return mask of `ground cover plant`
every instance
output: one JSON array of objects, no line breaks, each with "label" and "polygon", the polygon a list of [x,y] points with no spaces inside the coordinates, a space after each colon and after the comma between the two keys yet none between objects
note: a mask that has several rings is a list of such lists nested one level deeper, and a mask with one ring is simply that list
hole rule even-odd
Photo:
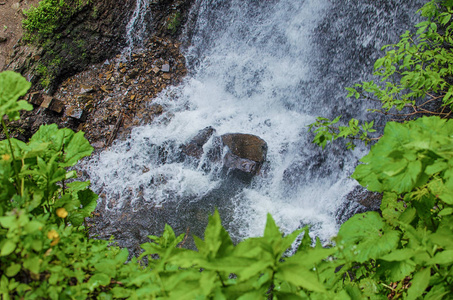
[{"label": "ground cover plant", "polygon": [[[95,208],[97,196],[89,189],[89,182],[76,181],[76,172],[67,170],[93,151],[81,132],[75,133],[68,129],[59,129],[54,125],[43,126],[26,144],[8,136],[7,121],[20,118],[19,110],[31,110],[31,105],[20,99],[31,85],[20,75],[9,71],[0,73],[0,111],[2,127],[7,139],[0,141],[0,296],[5,299],[291,299],[450,299],[453,292],[453,123],[448,118],[451,104],[450,60],[445,58],[450,56],[452,1],[431,1],[423,7],[422,14],[428,19],[419,26],[418,34],[404,34],[401,44],[394,45],[376,65],[377,75],[384,79],[383,84],[364,83],[348,90],[355,97],[377,97],[386,112],[390,103],[398,108],[406,105],[420,113],[420,96],[429,95],[441,100],[442,105],[436,116],[426,116],[406,122],[389,122],[380,138],[356,169],[352,177],[369,190],[383,192],[382,213],[370,212],[356,215],[343,224],[332,246],[323,248],[318,240],[313,242],[306,227],[284,236],[270,215],[267,220],[263,236],[246,239],[234,246],[216,211],[211,217],[203,239],[194,237],[198,251],[181,248],[185,235],[177,236],[168,225],[161,236],[150,236],[150,242],[142,245],[143,254],[128,261],[128,251],[115,246],[114,241],[88,239],[84,220]],[[316,133],[315,142],[324,146],[335,137],[367,138],[373,124],[360,125],[355,120],[342,127],[333,127],[339,120],[320,119],[311,127]],[[285,254],[299,238],[299,244],[290,257]],[[398,80],[387,85],[387,79],[394,75]]]}]

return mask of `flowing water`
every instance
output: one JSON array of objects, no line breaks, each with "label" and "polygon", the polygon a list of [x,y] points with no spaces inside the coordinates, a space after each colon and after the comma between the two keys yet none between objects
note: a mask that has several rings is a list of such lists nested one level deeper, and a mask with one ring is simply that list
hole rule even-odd
[{"label": "flowing water", "polygon": [[148,9],[149,0],[136,0],[135,7],[131,18],[128,23],[126,27],[126,47],[123,49],[122,54],[123,60],[130,58],[132,51],[136,48],[141,48],[148,35],[147,32],[147,25],[150,22],[145,18],[150,18],[149,7]]},{"label": "flowing water", "polygon": [[[165,107],[166,113],[154,124],[135,128],[127,140],[117,142],[109,149],[94,157],[83,167],[90,177],[96,192],[103,194],[99,204],[107,217],[111,213],[110,233],[114,233],[119,240],[159,233],[166,221],[182,233],[188,228],[199,236],[206,223],[208,214],[218,207],[227,228],[236,239],[262,234],[267,213],[271,213],[282,230],[289,232],[305,224],[311,224],[313,234],[327,240],[336,234],[338,227],[335,215],[346,195],[358,185],[350,176],[359,158],[366,152],[366,147],[347,152],[342,144],[328,146],[324,151],[310,143],[313,136],[306,127],[318,116],[332,117],[339,115],[367,120],[366,107],[369,103],[360,103],[345,99],[344,87],[369,78],[374,61],[381,54],[380,47],[393,41],[415,22],[414,14],[421,1],[377,0],[197,0],[190,13],[195,20],[186,29],[188,47],[185,52],[189,74],[182,85],[165,90],[156,101]],[[258,135],[268,143],[267,160],[260,174],[247,186],[223,176],[218,165],[209,163],[203,157],[200,163],[180,159],[180,145],[186,143],[202,129],[208,126],[215,127],[217,135],[237,132]],[[212,145],[208,141],[205,151]]]}]

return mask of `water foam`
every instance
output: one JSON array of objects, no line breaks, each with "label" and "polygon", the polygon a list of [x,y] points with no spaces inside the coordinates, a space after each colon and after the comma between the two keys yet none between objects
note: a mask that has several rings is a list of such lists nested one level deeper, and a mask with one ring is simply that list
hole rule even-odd
[{"label": "water foam", "polygon": [[[227,219],[231,220],[226,226],[235,237],[262,235],[267,213],[271,213],[284,231],[289,232],[305,224],[312,224],[314,234],[326,240],[335,235],[338,228],[334,215],[345,196],[358,184],[350,176],[357,160],[366,149],[359,149],[353,152],[343,150],[342,146],[330,146],[324,152],[310,143],[311,137],[306,128],[318,115],[331,116],[347,111],[359,118],[365,118],[365,109],[359,106],[342,105],[338,99],[343,100],[343,84],[356,82],[372,70],[372,62],[358,70],[345,68],[354,78],[345,79],[323,69],[327,58],[324,54],[331,50],[318,42],[326,21],[334,28],[342,28],[334,22],[349,23],[354,16],[331,19],[336,7],[331,1],[323,0],[296,1],[292,0],[270,1],[235,0],[225,1],[200,0],[197,6],[197,21],[191,29],[194,33],[191,47],[185,51],[191,75],[178,87],[170,88],[163,92],[155,102],[164,105],[166,113],[152,125],[135,128],[127,141],[117,141],[115,145],[92,159],[85,166],[96,191],[105,195],[103,204],[110,209],[119,209],[127,203],[143,201],[155,205],[190,198],[189,205],[197,206],[196,202],[217,189],[222,182],[218,166],[207,170],[198,165],[177,160],[180,154],[179,145],[188,142],[200,130],[208,126],[214,127],[219,135],[232,132],[248,133],[258,135],[268,143],[268,159],[261,174],[254,179],[251,186],[241,189],[229,198],[234,208]],[[348,59],[350,55],[344,45],[335,45],[339,48],[332,53],[335,60]],[[358,40],[358,47],[370,47],[370,39],[377,34],[371,32]],[[364,19],[363,26],[375,26],[372,21]],[[365,4],[379,11],[378,4]],[[356,49],[353,55],[360,55],[360,49]],[[352,12],[356,4],[349,4]],[[326,95],[337,95],[330,100]]]}]

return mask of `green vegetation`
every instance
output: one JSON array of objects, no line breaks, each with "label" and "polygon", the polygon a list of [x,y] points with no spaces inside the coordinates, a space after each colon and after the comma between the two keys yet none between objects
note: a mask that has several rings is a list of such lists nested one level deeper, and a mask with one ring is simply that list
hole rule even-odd
[{"label": "green vegetation", "polygon": [[[64,36],[70,33],[64,30],[66,25],[83,9],[92,2],[89,0],[44,0],[39,2],[38,7],[32,7],[24,12],[26,18],[22,21],[22,26],[24,30],[24,35],[23,40],[29,43],[33,43],[43,48],[44,57],[40,59],[40,61],[35,68],[35,73],[40,75],[39,82],[43,88],[47,88],[55,81],[66,61],[61,55],[61,51],[56,50],[55,41],[60,39]],[[84,41],[78,40],[75,46],[82,48]],[[67,47],[68,43],[71,45],[70,41],[66,42],[61,48]],[[86,55],[83,49],[82,55]]]},{"label": "green vegetation", "polygon": [[[176,236],[168,225],[161,237],[150,236],[151,242],[141,245],[144,251],[140,257],[127,262],[128,252],[115,246],[113,242],[87,238],[84,220],[95,208],[97,196],[89,188],[89,182],[75,181],[77,173],[68,169],[93,151],[81,132],[75,133],[68,129],[58,129],[56,125],[42,126],[27,144],[9,137],[5,121],[19,119],[19,110],[31,110],[31,105],[18,99],[28,91],[30,84],[18,74],[11,72],[0,73],[0,114],[6,139],[0,142],[0,294],[3,299],[157,299],[421,299],[449,299],[453,291],[453,122],[446,119],[451,103],[448,60],[441,60],[450,53],[448,36],[453,26],[450,22],[452,3],[433,1],[425,5],[421,12],[430,19],[419,26],[418,38],[407,33],[401,39],[406,41],[377,63],[377,75],[384,78],[383,84],[364,83],[348,91],[357,97],[372,94],[383,103],[383,112],[388,111],[390,105],[399,108],[407,106],[420,112],[419,98],[425,95],[440,99],[443,105],[437,116],[424,117],[403,123],[388,122],[383,135],[355,171],[353,177],[370,190],[383,193],[382,214],[371,212],[356,215],[342,225],[335,240],[336,246],[322,247],[317,239],[314,247],[305,227],[284,237],[269,215],[263,237],[245,239],[237,245],[233,244],[217,213],[211,216],[203,240],[195,237],[197,251],[180,248],[185,236]],[[372,123],[360,126],[355,120],[339,129],[331,127],[339,118],[333,121],[322,119],[311,127],[317,132],[316,142],[323,146],[333,139],[340,137],[360,138],[368,142],[367,132],[371,132]],[[284,255],[301,234],[302,239],[293,256]],[[400,80],[387,82],[394,74]],[[441,72],[446,72],[436,77],[433,71]],[[443,40],[430,40],[439,35]]]},{"label": "green vegetation", "polygon": [[176,11],[169,16],[167,28],[171,33],[171,34],[175,34],[178,30],[181,25],[181,13],[178,11]]},{"label": "green vegetation", "polygon": [[26,18],[23,22],[23,27],[26,31],[25,39],[29,41],[42,41],[54,37],[60,27],[65,24],[82,8],[90,2],[90,0],[42,0],[37,7],[32,7],[24,12]]},{"label": "green vegetation", "polygon": [[[386,50],[385,56],[377,60],[374,66],[375,70],[374,75],[380,78],[379,82],[372,81],[355,84],[355,86],[347,88],[348,96],[364,101],[368,100],[381,103],[382,109],[370,109],[370,111],[392,116],[403,120],[423,115],[436,115],[443,118],[450,117],[453,106],[453,54],[452,50],[453,42],[453,25],[451,21],[453,5],[451,1],[439,0],[433,0],[424,5],[419,11],[427,20],[415,25],[418,29],[415,34],[407,31],[396,44],[384,46],[381,50]],[[373,122],[360,125],[358,120],[350,119],[348,126],[334,127],[340,120],[341,116],[331,120],[321,117],[309,127],[316,133],[314,142],[324,147],[330,141],[340,138],[349,138],[348,147],[355,148],[354,140],[361,140],[367,143],[374,140],[369,138],[368,133],[375,132],[372,128]],[[442,104],[436,105],[437,109],[430,108],[436,101]]]},{"label": "green vegetation", "polygon": [[[84,219],[95,209],[97,196],[88,188],[89,182],[74,181],[77,172],[66,170],[93,150],[81,132],[75,133],[68,129],[58,129],[56,125],[42,126],[27,144],[9,137],[4,119],[2,118],[3,129],[8,139],[0,142],[0,291],[2,299],[89,299],[157,299],[380,299],[387,299],[387,293],[396,298],[403,295],[408,299],[416,299],[421,296],[431,299],[443,299],[453,292],[453,235],[453,196],[451,192],[453,154],[451,134],[453,123],[437,118],[422,118],[413,123],[403,124],[389,123],[385,135],[364,159],[365,164],[358,168],[354,175],[361,183],[385,194],[382,206],[382,216],[375,212],[356,215],[340,227],[335,247],[323,248],[318,239],[314,248],[306,227],[284,237],[269,214],[263,237],[246,239],[235,246],[222,224],[218,212],[211,216],[203,240],[195,237],[196,251],[180,248],[185,236],[176,236],[168,225],[161,237],[150,236],[151,242],[140,245],[144,251],[140,257],[127,262],[128,251],[117,247],[110,241],[88,239]],[[25,94],[31,84],[18,74],[8,71],[0,74],[0,114],[14,120],[19,118],[19,110],[31,110],[31,104],[16,99]],[[303,237],[293,256],[287,257],[285,253],[303,232]],[[414,135],[428,127],[431,133],[418,137],[414,144]],[[404,177],[399,169],[410,168],[410,174]]]}]

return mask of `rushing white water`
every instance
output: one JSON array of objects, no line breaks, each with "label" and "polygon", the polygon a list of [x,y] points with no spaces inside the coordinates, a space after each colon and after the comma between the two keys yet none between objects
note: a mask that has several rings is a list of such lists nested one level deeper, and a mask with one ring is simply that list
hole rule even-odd
[{"label": "rushing white water", "polygon": [[[310,143],[312,136],[306,127],[318,116],[334,116],[340,114],[366,119],[365,108],[360,104],[345,100],[344,87],[366,78],[369,73],[382,45],[395,39],[411,21],[409,17],[415,13],[416,4],[402,4],[398,1],[260,0],[200,0],[195,3],[193,13],[198,19],[186,32],[191,32],[191,45],[186,52],[190,75],[181,86],[164,91],[156,101],[164,106],[166,112],[156,124],[135,128],[127,141],[118,142],[83,166],[94,184],[94,189],[105,196],[100,204],[109,210],[121,209],[132,202],[133,207],[147,202],[152,206],[163,206],[180,201],[178,214],[190,208],[201,209],[211,200],[218,206],[225,205],[224,213],[227,227],[235,237],[254,236],[262,234],[267,213],[271,213],[285,233],[294,230],[304,224],[312,224],[313,233],[326,240],[335,235],[338,227],[335,218],[335,213],[347,194],[357,185],[350,177],[358,158],[367,150],[345,151],[343,145],[329,146],[323,151]],[[224,183],[217,166],[206,168],[179,160],[179,145],[186,143],[200,130],[208,126],[214,127],[219,135],[232,132],[256,134],[268,143],[268,157],[262,173],[253,180],[251,186],[237,188],[228,194],[218,187]],[[195,217],[190,227],[199,226]]]},{"label": "rushing white water", "polygon": [[131,18],[128,23],[126,27],[126,40],[127,44],[122,52],[122,56],[130,57],[131,53],[134,48],[139,48],[143,46],[143,42],[147,35],[146,32],[147,28],[145,18],[148,17],[148,8],[149,0],[136,0],[136,5]]}]

